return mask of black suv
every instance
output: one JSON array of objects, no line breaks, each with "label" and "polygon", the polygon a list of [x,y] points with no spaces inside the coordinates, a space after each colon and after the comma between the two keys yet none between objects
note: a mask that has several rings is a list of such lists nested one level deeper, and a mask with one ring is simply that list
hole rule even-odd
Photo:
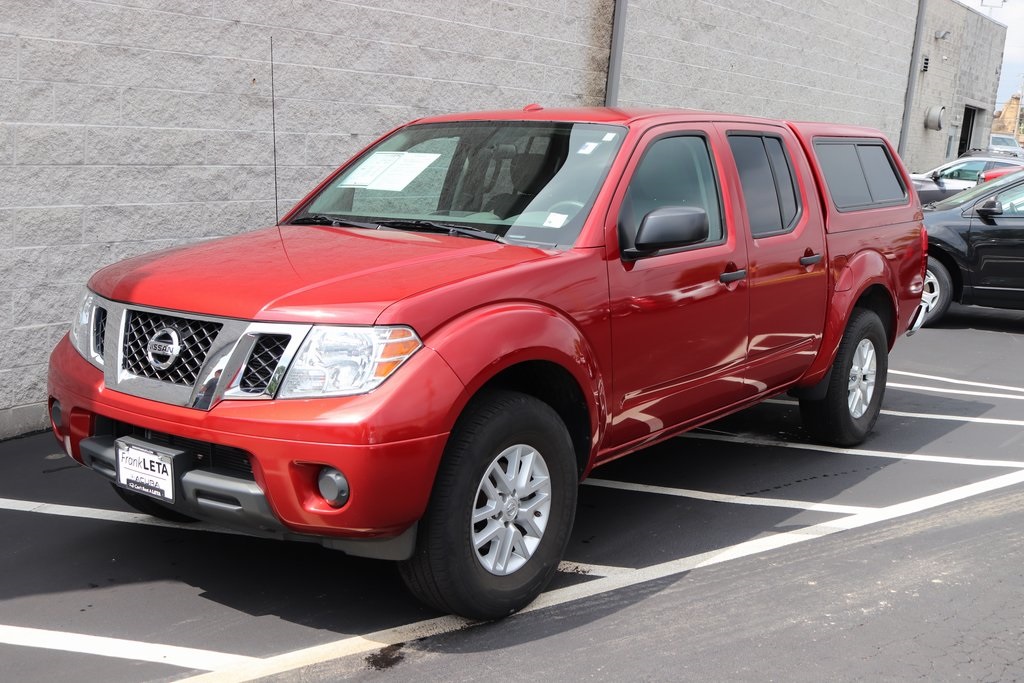
[{"label": "black suv", "polygon": [[992,307],[1024,309],[1024,172],[1016,172],[977,186],[937,202],[925,205],[924,221],[928,230],[929,254],[923,301],[926,307],[926,325],[935,323],[947,310],[951,302]]}]

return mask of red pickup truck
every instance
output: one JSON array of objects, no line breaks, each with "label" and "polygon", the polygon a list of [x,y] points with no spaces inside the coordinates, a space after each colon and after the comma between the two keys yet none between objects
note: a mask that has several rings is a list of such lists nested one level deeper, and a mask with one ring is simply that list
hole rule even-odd
[{"label": "red pickup truck", "polygon": [[579,481],[601,464],[786,391],[798,396],[808,432],[830,444],[855,445],[873,428],[884,392],[889,347],[918,326],[927,241],[911,180],[885,137],[875,130],[683,111],[548,110],[531,105],[526,110],[438,116],[397,128],[341,167],[271,228],[126,260],[92,276],[71,330],[52,353],[48,387],[53,432],[73,458],[111,480],[120,496],[137,509],[165,518],[206,520],[267,537],[312,541],[356,555],[398,560],[406,585],[435,608],[477,618],[497,618],[529,604],[554,574],[571,533]]}]

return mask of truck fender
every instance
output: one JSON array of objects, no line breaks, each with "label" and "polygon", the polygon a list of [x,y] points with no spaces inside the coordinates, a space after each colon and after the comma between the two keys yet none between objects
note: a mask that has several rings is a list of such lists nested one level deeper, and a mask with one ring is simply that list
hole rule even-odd
[{"label": "truck fender", "polygon": [[562,314],[550,308],[526,302],[512,302],[475,309],[451,321],[432,334],[424,343],[446,361],[466,387],[458,405],[453,406],[450,421],[451,426],[472,397],[489,381],[503,371],[519,363],[534,361],[546,361],[558,365],[573,377],[585,398],[590,419],[591,450],[599,443],[599,429],[606,423],[607,409],[606,387],[591,345],[578,327]]},{"label": "truck fender", "polygon": [[[799,383],[799,387],[808,388],[826,379],[854,308],[865,292],[873,286],[880,285],[885,291],[890,314],[894,322],[897,312],[892,287],[892,276],[884,258],[876,251],[864,251],[851,258],[837,275],[823,332],[822,342],[818,356]],[[894,340],[890,329],[889,338],[890,349]]]}]

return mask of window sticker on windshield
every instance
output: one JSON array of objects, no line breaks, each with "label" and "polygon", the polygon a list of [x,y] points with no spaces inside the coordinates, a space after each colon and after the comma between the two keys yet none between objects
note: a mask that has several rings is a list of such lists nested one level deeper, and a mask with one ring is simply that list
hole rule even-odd
[{"label": "window sticker on windshield", "polygon": [[441,156],[436,153],[413,153],[409,152],[404,154],[367,185],[367,189],[374,190],[402,191],[437,159]]},{"label": "window sticker on windshield", "polygon": [[376,152],[359,164],[354,171],[347,175],[343,181],[336,187],[366,187],[405,154],[401,152]]},{"label": "window sticker on windshield", "polygon": [[568,217],[568,214],[554,213],[549,213],[543,224],[543,227],[552,228],[561,228],[565,223]]},{"label": "window sticker on windshield", "polygon": [[588,142],[583,144],[580,148],[577,153],[579,154],[588,155],[592,153],[601,143],[595,142]]},{"label": "window sticker on windshield", "polygon": [[608,142],[613,141],[616,137],[616,133],[609,132],[604,135],[602,139],[603,142]]},{"label": "window sticker on windshield", "polygon": [[340,187],[359,187],[372,190],[395,191],[402,191],[438,158],[441,154],[402,152],[377,152],[364,161],[337,186]]}]

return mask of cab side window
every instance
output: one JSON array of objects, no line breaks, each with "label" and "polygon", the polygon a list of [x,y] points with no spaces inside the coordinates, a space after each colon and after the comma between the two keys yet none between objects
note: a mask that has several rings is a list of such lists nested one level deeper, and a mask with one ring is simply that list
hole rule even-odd
[{"label": "cab side window", "polygon": [[737,167],[752,234],[754,238],[790,232],[794,227],[800,210],[791,163],[780,139],[776,137],[745,134],[729,134],[728,139]]},{"label": "cab side window", "polygon": [[658,139],[648,147],[635,170],[621,205],[618,225],[621,250],[633,247],[637,232],[644,217],[653,210],[664,207],[696,207],[704,209],[708,216],[709,234],[703,245],[720,242],[724,236],[718,187],[706,139],[696,135],[681,135]]}]

